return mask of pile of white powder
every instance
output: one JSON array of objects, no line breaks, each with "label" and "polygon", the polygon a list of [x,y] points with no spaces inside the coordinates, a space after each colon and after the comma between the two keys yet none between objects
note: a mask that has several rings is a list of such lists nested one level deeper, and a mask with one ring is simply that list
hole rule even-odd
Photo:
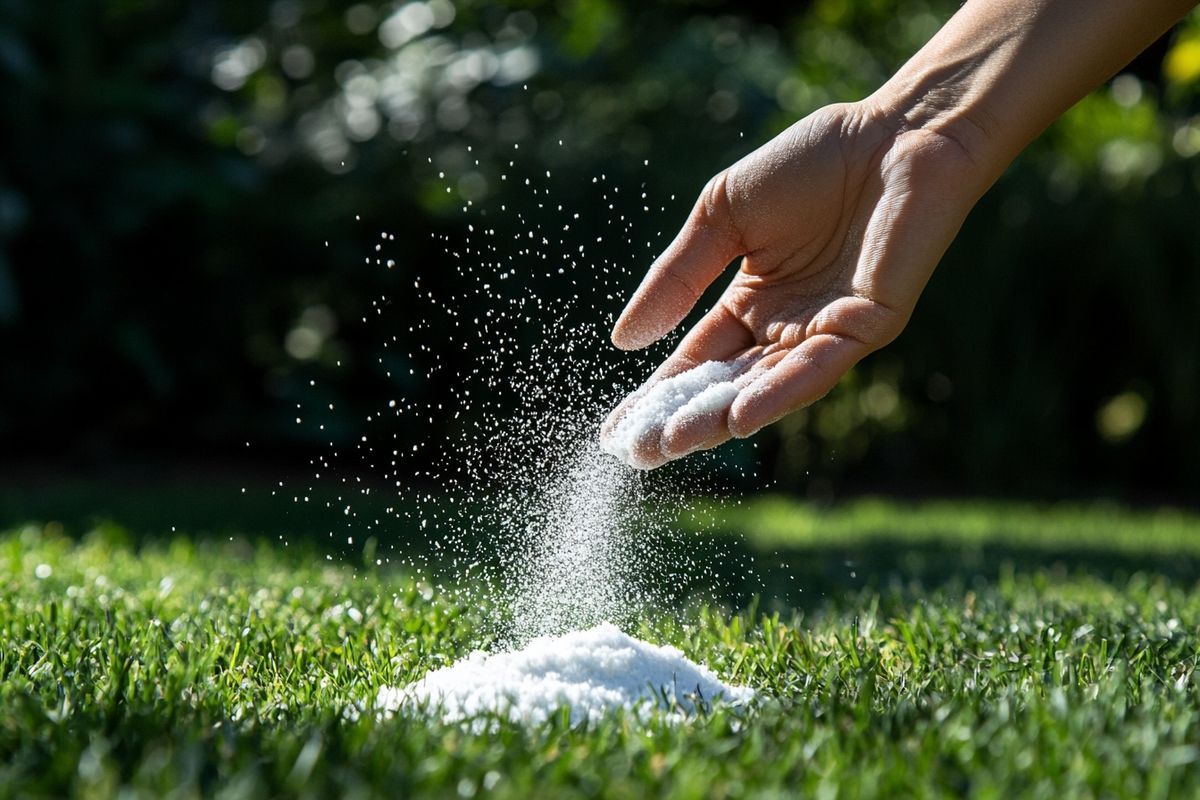
[{"label": "pile of white powder", "polygon": [[742,373],[745,365],[740,361],[708,361],[682,373],[657,382],[634,401],[618,420],[614,428],[602,438],[601,448],[636,469],[646,469],[655,466],[639,459],[635,448],[641,439],[656,429],[661,430],[672,417],[685,419],[713,412],[730,405],[737,396],[739,389],[734,379]]},{"label": "pile of white powder", "polygon": [[718,700],[730,704],[745,704],[755,695],[751,688],[726,685],[710,670],[689,660],[676,648],[651,644],[631,637],[607,622],[589,630],[534,639],[523,650],[490,654],[476,652],[457,664],[429,673],[421,680],[402,688],[384,687],[378,693],[376,708],[383,713],[392,713],[407,706],[427,706],[447,722],[456,722],[494,711],[519,722],[540,723],[562,707],[569,707],[571,722],[594,721],[615,709],[635,710],[662,709],[668,703],[677,706],[668,712],[670,719],[682,719],[682,714]]}]

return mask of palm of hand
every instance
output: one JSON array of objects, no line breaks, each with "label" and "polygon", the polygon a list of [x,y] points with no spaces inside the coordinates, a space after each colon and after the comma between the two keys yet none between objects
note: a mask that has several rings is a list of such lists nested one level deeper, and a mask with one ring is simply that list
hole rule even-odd
[{"label": "palm of hand", "polygon": [[646,469],[693,451],[713,447],[735,436],[745,436],[824,395],[860,358],[892,341],[903,328],[926,281],[978,194],[968,180],[970,162],[955,142],[925,131],[906,130],[871,117],[861,105],[830,106],[803,120],[710,181],[678,237],[653,266],[614,328],[613,341],[624,349],[640,348],[660,338],[679,323],[706,288],[734,258],[741,257],[740,268],[714,308],[690,331],[673,354],[641,388],[616,408],[601,431],[605,437],[645,390],[657,382],[707,361],[741,360],[737,397],[725,407],[698,415],[676,415],[638,439],[634,461]]}]

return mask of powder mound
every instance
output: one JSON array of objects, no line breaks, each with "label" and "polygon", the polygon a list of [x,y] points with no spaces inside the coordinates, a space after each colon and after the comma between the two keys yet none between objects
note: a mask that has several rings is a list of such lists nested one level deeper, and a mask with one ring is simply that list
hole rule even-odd
[{"label": "powder mound", "polygon": [[596,720],[618,708],[641,712],[676,705],[667,712],[667,717],[677,722],[685,713],[718,700],[733,704],[747,703],[755,694],[750,688],[726,685],[706,667],[693,663],[674,647],[653,645],[627,635],[607,622],[589,630],[534,639],[523,650],[490,654],[476,652],[457,664],[430,673],[422,679],[403,688],[383,687],[379,692],[375,706],[386,714],[410,706],[427,706],[447,722],[457,722],[493,711],[519,722],[540,723],[564,706],[569,708],[572,723]]},{"label": "powder mound", "polygon": [[639,440],[656,429],[661,430],[671,418],[678,415],[682,419],[716,411],[731,403],[737,396],[738,388],[733,380],[743,371],[744,365],[738,361],[725,362],[707,361],[689,370],[656,383],[632,403],[610,432],[601,439],[601,448],[636,469],[647,469],[652,466],[638,458],[636,448]]}]

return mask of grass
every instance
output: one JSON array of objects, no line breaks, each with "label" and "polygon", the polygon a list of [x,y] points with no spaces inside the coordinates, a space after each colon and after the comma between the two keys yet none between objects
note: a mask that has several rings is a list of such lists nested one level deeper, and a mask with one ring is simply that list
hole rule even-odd
[{"label": "grass", "polygon": [[909,506],[870,501],[822,513],[769,498],[734,512],[718,512],[719,527],[751,531],[747,544],[765,570],[792,576],[779,584],[803,599],[765,612],[692,606],[680,616],[655,615],[631,633],[675,644],[731,680],[754,685],[769,700],[748,716],[717,709],[677,726],[616,716],[598,724],[573,728],[560,718],[533,729],[503,723],[485,735],[406,716],[379,720],[368,708],[379,687],[413,679],[464,654],[485,629],[489,609],[461,604],[400,572],[327,561],[308,547],[240,537],[142,537],[105,524],[69,537],[58,524],[20,525],[0,535],[0,797],[251,797],[739,797],[1172,797],[1200,793],[1200,594],[1197,590],[1200,519],[1181,513],[1137,514],[1110,508],[1040,508],[973,504]]}]

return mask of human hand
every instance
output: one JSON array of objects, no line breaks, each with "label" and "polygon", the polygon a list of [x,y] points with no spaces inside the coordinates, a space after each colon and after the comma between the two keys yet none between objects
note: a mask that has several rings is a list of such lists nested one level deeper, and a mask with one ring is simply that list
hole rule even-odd
[{"label": "human hand", "polygon": [[[600,439],[642,469],[752,432],[824,395],[859,359],[891,341],[903,329],[928,278],[971,207],[1021,149],[1062,112],[1169,29],[1197,0],[1094,0],[1083,15],[1073,0],[976,0],[966,4],[875,95],[860,103],[830,106],[817,111],[710,181],[680,233],[651,269],[614,327],[613,342],[624,350],[645,347],[678,325],[705,289],[733,259],[741,257],[740,268],[718,302],[644,386],[620,404],[603,425]],[[677,386],[663,381],[705,362],[737,359],[738,377],[686,402],[703,382],[681,377]],[[622,426],[620,421],[661,415],[626,414],[642,397],[666,418],[651,426]]]},{"label": "human hand", "polygon": [[904,327],[927,280],[975,201],[990,182],[957,137],[914,127],[866,102],[823,107],[709,181],[679,234],[651,268],[614,327],[612,340],[621,349],[645,348],[677,326],[710,283],[740,256],[740,266],[721,298],[642,387],[623,401],[601,427],[601,441],[612,435],[619,421],[654,384],[706,362],[738,360],[737,390],[698,414],[676,413],[638,437],[629,454],[632,465],[645,469],[753,432],[825,395],[859,359],[892,341]]}]

